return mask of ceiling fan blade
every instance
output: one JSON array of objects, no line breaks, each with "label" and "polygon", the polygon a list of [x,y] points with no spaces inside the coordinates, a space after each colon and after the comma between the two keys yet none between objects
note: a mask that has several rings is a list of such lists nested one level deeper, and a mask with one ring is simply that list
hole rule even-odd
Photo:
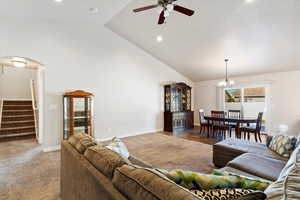
[{"label": "ceiling fan blade", "polygon": [[139,12],[144,11],[150,9],[152,9],[158,7],[158,5],[151,5],[149,6],[148,6],[140,8],[134,9],[133,12]]},{"label": "ceiling fan blade", "polygon": [[181,13],[186,15],[191,16],[194,14],[194,11],[180,6],[178,5],[174,5],[174,10]]},{"label": "ceiling fan blade", "polygon": [[164,24],[165,20],[164,13],[164,11],[162,11],[159,17],[158,23],[159,25]]}]

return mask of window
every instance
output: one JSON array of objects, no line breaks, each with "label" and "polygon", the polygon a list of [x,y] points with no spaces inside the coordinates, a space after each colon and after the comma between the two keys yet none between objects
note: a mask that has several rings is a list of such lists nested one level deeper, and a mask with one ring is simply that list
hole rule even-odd
[{"label": "window", "polygon": [[266,93],[266,87],[244,87],[242,88],[228,88],[224,90],[224,101],[225,111],[228,112],[228,110],[240,110],[241,112],[241,116],[245,117],[246,118],[257,118],[259,112],[264,112],[263,120],[263,124],[262,131],[267,131],[266,126],[267,122],[266,117],[267,117],[266,110],[267,112]]}]

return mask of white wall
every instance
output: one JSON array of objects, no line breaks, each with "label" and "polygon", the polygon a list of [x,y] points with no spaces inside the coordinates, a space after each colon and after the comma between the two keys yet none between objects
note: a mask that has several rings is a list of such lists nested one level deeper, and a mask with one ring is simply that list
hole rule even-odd
[{"label": "white wall", "polygon": [[2,19],[1,24],[5,28],[0,31],[0,55],[17,55],[31,58],[41,62],[45,65],[45,131],[44,144],[46,148],[52,146],[58,145],[62,137],[62,94],[67,91],[81,89],[95,93],[95,132],[97,140],[117,136],[121,136],[151,131],[163,128],[163,89],[162,84],[171,81],[184,81],[193,86],[191,81],[122,38],[105,28],[87,24],[83,27],[79,27],[75,24],[65,24],[47,21],[33,21],[29,23],[18,21],[19,22],[8,23]]},{"label": "white wall", "polygon": [[1,73],[0,76],[1,81],[0,84],[0,90],[3,98],[6,99],[31,99],[30,83],[30,79],[34,79],[35,75],[35,71],[29,69],[19,68],[5,67],[4,70],[4,74]]},{"label": "white wall", "polygon": [[[289,127],[289,135],[297,135],[300,131],[300,109],[299,104],[300,94],[299,90],[300,82],[300,71],[292,71],[288,72],[265,74],[253,76],[237,77],[232,79],[239,85],[245,85],[268,84],[270,85],[270,104],[269,113],[271,134],[275,134],[278,130],[278,124],[287,124]],[[194,102],[195,110],[199,110],[201,108],[208,112],[218,107],[217,98],[218,95],[217,86],[220,80],[214,80],[210,81],[204,81],[195,83],[195,97]],[[196,117],[196,123],[199,123],[198,112],[195,117]]]}]

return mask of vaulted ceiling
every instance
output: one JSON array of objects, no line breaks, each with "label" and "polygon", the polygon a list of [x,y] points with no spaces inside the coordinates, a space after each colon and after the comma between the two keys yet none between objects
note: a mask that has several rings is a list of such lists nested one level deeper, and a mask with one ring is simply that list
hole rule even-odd
[{"label": "vaulted ceiling", "polygon": [[[132,9],[155,3],[157,0],[65,0],[61,3],[57,3],[52,0],[2,0],[0,8],[0,22],[5,20],[10,22],[21,21],[29,23],[33,20],[55,20],[59,22],[74,23],[80,28],[87,23],[92,24],[95,29],[102,28],[104,24],[113,31],[136,45],[184,75],[195,81],[222,78],[225,72],[224,58],[230,58],[229,73],[232,76],[247,75],[271,72],[295,70],[300,69],[300,36],[300,0],[177,0],[177,4],[196,10],[195,16],[189,17],[173,12],[165,24],[161,26],[157,25],[158,14],[156,9],[134,14]],[[89,8],[99,8],[99,13],[94,14],[89,12]],[[156,42],[156,38],[160,34],[164,40],[160,43]]]},{"label": "vaulted ceiling", "polygon": [[[60,1],[62,2],[57,2],[54,0],[1,0],[0,13],[2,20],[5,20],[5,18],[13,18],[18,20],[31,19],[54,20],[66,22],[77,22],[79,28],[82,23],[90,21],[100,23],[104,23],[121,10],[131,0],[64,0]],[[99,8],[99,13],[95,14],[89,12],[90,8]]]},{"label": "vaulted ceiling", "polygon": [[[179,0],[175,3],[196,10],[195,16],[189,17],[176,13],[171,13],[171,16],[167,19],[167,23],[161,26],[157,25],[159,12],[155,9],[139,13],[133,13],[132,9],[155,3],[155,0],[133,0],[120,12],[111,19],[106,25],[113,31],[135,44],[149,53],[167,64],[171,67],[195,81],[222,78],[225,72],[225,67],[224,58],[230,58],[229,73],[231,76],[235,76],[274,72],[295,70],[300,69],[300,36],[300,0],[295,0]],[[155,40],[159,34],[164,38],[163,42],[159,43]]]}]

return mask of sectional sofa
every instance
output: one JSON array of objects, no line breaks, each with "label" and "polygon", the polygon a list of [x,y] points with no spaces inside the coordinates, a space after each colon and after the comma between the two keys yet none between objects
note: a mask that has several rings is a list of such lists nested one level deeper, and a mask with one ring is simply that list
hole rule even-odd
[{"label": "sectional sofa", "polygon": [[[151,165],[132,156],[127,160],[122,159],[114,152],[98,146],[95,141],[87,140],[79,140],[75,138],[62,142],[61,155],[61,196],[62,200],[142,200],[202,200],[198,196],[151,170]],[[300,199],[299,181],[300,149],[298,146],[288,161],[286,158],[279,157],[268,149],[265,145],[238,140],[230,139],[214,145],[214,162],[222,170],[231,173],[268,180],[273,182],[265,192],[268,196],[268,200]],[[240,198],[249,200],[254,198]]]}]

